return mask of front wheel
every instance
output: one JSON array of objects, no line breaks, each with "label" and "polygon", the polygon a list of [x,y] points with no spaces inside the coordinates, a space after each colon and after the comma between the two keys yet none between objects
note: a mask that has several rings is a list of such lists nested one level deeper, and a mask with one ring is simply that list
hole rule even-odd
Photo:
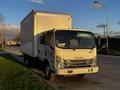
[{"label": "front wheel", "polygon": [[48,64],[45,68],[44,72],[45,76],[46,79],[50,81],[53,81],[55,77],[54,73],[51,72],[50,67]]}]

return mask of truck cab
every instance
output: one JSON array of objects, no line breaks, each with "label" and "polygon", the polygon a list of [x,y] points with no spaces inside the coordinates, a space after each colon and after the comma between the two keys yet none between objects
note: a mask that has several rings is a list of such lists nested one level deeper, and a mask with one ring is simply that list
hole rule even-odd
[{"label": "truck cab", "polygon": [[97,60],[96,47],[94,38],[94,34],[92,32],[84,30],[71,30],[61,29],[59,30],[51,30],[44,32],[39,35],[38,44],[38,55],[39,59],[41,59],[44,63],[45,61],[45,73],[47,78],[50,79],[51,77],[51,73],[53,73],[56,75],[80,75],[82,76],[89,73],[94,73],[98,72]]}]

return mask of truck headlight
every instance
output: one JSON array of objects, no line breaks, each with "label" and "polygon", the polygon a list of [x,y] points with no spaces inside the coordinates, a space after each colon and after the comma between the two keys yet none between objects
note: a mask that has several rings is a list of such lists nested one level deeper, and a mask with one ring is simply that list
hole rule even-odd
[{"label": "truck headlight", "polygon": [[91,66],[97,66],[97,62],[96,57],[92,59],[92,63]]},{"label": "truck headlight", "polygon": [[94,66],[96,66],[96,58],[94,58],[90,60],[87,60],[87,65]]},{"label": "truck headlight", "polygon": [[87,60],[87,65],[92,65],[93,61],[92,58],[91,60]]},{"label": "truck headlight", "polygon": [[57,67],[60,68],[64,68],[64,64],[62,59],[60,58],[62,57],[57,56],[56,59],[57,63]]}]

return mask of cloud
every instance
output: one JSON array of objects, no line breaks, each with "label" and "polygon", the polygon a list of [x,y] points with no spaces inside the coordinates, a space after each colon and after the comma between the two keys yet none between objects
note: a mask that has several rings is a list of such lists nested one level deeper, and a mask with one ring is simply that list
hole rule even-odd
[{"label": "cloud", "polygon": [[16,35],[20,33],[20,27],[16,25],[12,24],[6,24],[0,23],[0,32],[4,32],[6,36],[7,39],[13,39]]},{"label": "cloud", "polygon": [[40,4],[44,2],[43,0],[30,0],[31,2]]},{"label": "cloud", "polygon": [[5,23],[5,18],[0,12],[0,33],[3,32],[4,32],[7,38],[9,39],[9,37],[7,36],[9,36],[13,38],[18,34],[20,33],[20,27],[18,25],[10,24]]}]

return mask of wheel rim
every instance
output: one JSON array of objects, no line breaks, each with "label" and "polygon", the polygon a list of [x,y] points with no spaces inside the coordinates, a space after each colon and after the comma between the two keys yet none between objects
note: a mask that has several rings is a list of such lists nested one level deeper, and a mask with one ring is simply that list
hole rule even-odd
[{"label": "wheel rim", "polygon": [[25,64],[28,64],[28,60],[25,60]]},{"label": "wheel rim", "polygon": [[49,74],[50,69],[48,65],[45,70],[45,73],[48,78]]}]

